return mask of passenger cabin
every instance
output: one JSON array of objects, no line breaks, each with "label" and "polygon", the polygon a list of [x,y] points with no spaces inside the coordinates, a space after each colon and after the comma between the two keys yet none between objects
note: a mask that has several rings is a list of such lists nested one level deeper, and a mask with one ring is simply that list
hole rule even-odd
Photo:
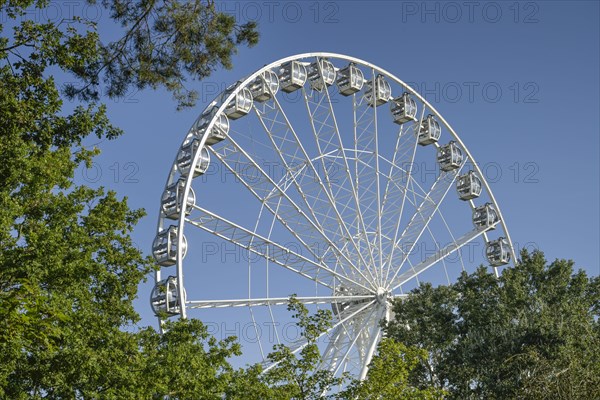
[{"label": "passenger cabin", "polygon": [[375,83],[373,86],[373,80],[369,80],[365,85],[364,96],[368,104],[373,108],[373,105],[378,106],[388,102],[391,97],[391,88],[390,84],[386,81],[384,75],[377,75],[375,79]]},{"label": "passenger cabin", "polygon": [[189,215],[191,211],[191,207],[195,204],[195,192],[190,188],[185,204],[183,202],[185,182],[185,178],[182,178],[166,187],[161,198],[161,209],[165,217],[171,219],[178,219],[184,206],[186,215]]},{"label": "passenger cabin", "polygon": [[157,315],[165,314],[170,315],[176,315],[180,313],[181,308],[181,304],[179,297],[177,279],[174,275],[169,277],[156,283],[151,293],[151,306],[156,316]]},{"label": "passenger cabin", "polygon": [[282,91],[289,93],[293,92],[303,87],[306,82],[307,78],[307,72],[306,68],[303,64],[298,61],[291,61],[286,63],[281,66],[279,76],[278,75],[280,86]]},{"label": "passenger cabin", "polygon": [[254,101],[260,102],[264,102],[272,98],[277,92],[279,88],[279,81],[277,75],[273,71],[267,70],[257,77],[254,81],[249,84],[249,88],[252,95]]},{"label": "passenger cabin", "polygon": [[397,124],[402,124],[411,121],[416,121],[417,108],[416,101],[408,94],[410,93],[405,92],[399,97],[393,99],[390,105],[391,111],[393,118],[393,122]]},{"label": "passenger cabin", "polygon": [[476,175],[474,171],[470,171],[466,174],[462,175],[457,178],[457,189],[460,199],[465,201],[470,200],[476,198],[480,196],[482,191],[482,183],[480,178]]},{"label": "passenger cabin", "polygon": [[335,82],[336,74],[335,68],[333,64],[326,59],[318,59],[318,60],[310,64],[308,71],[308,77],[311,87],[316,90],[321,91],[326,87],[331,86]]},{"label": "passenger cabin", "polygon": [[492,203],[487,203],[483,205],[478,207],[473,210],[473,216],[472,216],[475,227],[480,228],[488,228],[492,227],[499,221],[499,217],[497,211],[495,207]]},{"label": "passenger cabin", "polygon": [[442,146],[438,148],[437,155],[437,160],[439,164],[441,170],[447,172],[451,171],[460,167],[463,161],[463,155],[461,150],[458,146],[454,141],[450,141],[447,145]]},{"label": "passenger cabin", "polygon": [[182,146],[177,157],[177,166],[181,175],[186,176],[190,173],[191,169],[193,172],[193,177],[199,176],[205,173],[210,163],[210,155],[207,149],[204,146],[200,151],[199,159],[196,164],[192,169],[191,165],[201,140],[194,138]]},{"label": "passenger cabin", "polygon": [[[241,89],[229,103],[225,109],[224,114],[231,120],[235,120],[242,117],[246,115],[250,112],[252,108],[253,102],[252,94],[248,88],[245,87]],[[231,89],[225,92],[224,97],[227,97],[235,89]]]},{"label": "passenger cabin", "polygon": [[486,248],[486,256],[491,265],[496,267],[508,264],[511,258],[510,247],[508,241],[503,237],[501,237],[496,240],[491,241],[487,243]]},{"label": "passenger cabin", "polygon": [[434,115],[429,114],[422,122],[419,130],[418,139],[418,143],[423,146],[427,145],[432,144],[438,141],[441,135],[441,128],[439,122],[435,119]]},{"label": "passenger cabin", "polygon": [[213,145],[225,139],[229,131],[229,120],[225,114],[217,114],[218,107],[215,106],[210,109],[205,111],[202,115],[197,125],[196,134],[198,137],[202,137],[205,133],[212,119],[216,117],[215,123],[214,124],[205,143],[208,145]]},{"label": "passenger cabin", "polygon": [[348,96],[360,91],[363,87],[365,81],[364,76],[362,71],[352,63],[346,67],[338,71],[337,78],[337,85],[340,93],[344,96]]},{"label": "passenger cabin", "polygon": [[[164,266],[170,266],[176,264],[177,252],[177,243],[178,237],[177,226],[171,225],[166,229],[160,231],[155,238],[152,247],[153,256],[159,265]],[[185,237],[183,237],[183,254],[185,254],[187,247]]]}]

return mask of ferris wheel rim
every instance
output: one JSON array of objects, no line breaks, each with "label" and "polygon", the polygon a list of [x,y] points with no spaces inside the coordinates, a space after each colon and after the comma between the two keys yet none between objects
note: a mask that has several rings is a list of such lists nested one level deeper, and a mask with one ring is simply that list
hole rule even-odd
[{"label": "ferris wheel rim", "polygon": [[[468,159],[473,161],[473,168],[480,178],[488,196],[496,207],[499,217],[498,224],[502,226],[505,235],[513,258],[516,262],[516,256],[506,223],[503,217],[498,203],[495,198],[490,186],[480,168],[466,146],[455,131],[439,112],[420,94],[390,72],[371,63],[361,59],[341,54],[325,52],[313,52],[294,55],[280,59],[262,67],[245,78],[235,83],[235,88],[225,97],[222,92],[201,112],[184,138],[184,143],[193,136],[193,128],[201,117],[204,112],[214,105],[216,100],[221,96],[220,105],[206,128],[207,133],[211,131],[216,123],[217,116],[221,114],[238,93],[264,72],[290,61],[312,58],[322,58],[342,60],[360,65],[386,77],[402,87],[432,112],[460,146]],[[177,240],[177,255],[176,266],[178,287],[182,301],[180,315],[186,319],[187,300],[185,299],[184,282],[183,259],[179,250],[183,248],[184,238],[183,234],[186,225],[185,210],[181,211],[177,225],[179,233]],[[177,172],[177,154],[164,188],[172,184]],[[191,189],[193,178],[191,173],[185,179],[184,198],[186,198]],[[205,147],[208,135],[203,135],[199,140],[199,148]],[[196,165],[200,156],[200,151],[196,151],[191,164]],[[157,230],[161,230],[164,226],[164,217],[160,215]],[[160,269],[156,275],[156,280],[160,280]],[[189,206],[184,202],[182,206],[186,208]]]},{"label": "ferris wheel rim", "polygon": [[[338,53],[326,52],[311,52],[307,53],[302,53],[282,58],[262,67],[245,78],[235,83],[236,87],[221,103],[215,115],[222,113],[231,100],[244,88],[261,74],[266,71],[290,61],[314,57],[339,59],[362,65],[371,69],[391,79],[398,84],[404,87],[410,94],[414,96],[430,109],[450,133],[464,151],[467,157],[472,160],[475,160],[468,148],[452,127],[446,120],[441,113],[418,92],[389,71],[369,62],[359,58]],[[516,260],[516,256],[508,228],[502,214],[501,209],[481,169],[477,163],[473,163],[473,167],[481,179],[484,186],[491,200],[496,206],[500,221],[511,249],[513,260]],[[174,160],[172,170],[166,182],[165,187],[170,184],[175,171],[176,160]],[[188,193],[191,186],[192,178],[188,177],[186,181],[185,193]],[[205,130],[210,131],[216,122],[214,117]],[[200,140],[199,147],[204,147],[207,138],[204,135]],[[190,128],[183,141],[188,139],[192,133],[192,128]],[[183,232],[184,224],[180,220],[179,227]],[[202,111],[204,112],[216,100],[214,100]],[[158,229],[161,229],[161,218],[159,218],[159,224]],[[203,113],[200,113],[193,126]],[[179,260],[177,266],[179,273]],[[221,93],[214,98],[218,98]],[[193,162],[197,162],[196,158]]]}]

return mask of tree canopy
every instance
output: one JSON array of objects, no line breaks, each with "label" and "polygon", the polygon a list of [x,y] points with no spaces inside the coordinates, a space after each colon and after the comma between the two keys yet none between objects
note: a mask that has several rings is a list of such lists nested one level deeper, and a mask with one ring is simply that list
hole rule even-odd
[{"label": "tree canopy", "polygon": [[337,399],[386,400],[432,400],[444,398],[445,391],[432,385],[423,385],[419,388],[411,382],[409,378],[427,358],[427,351],[416,347],[409,347],[391,338],[383,338],[379,344],[377,353],[373,358],[364,381],[354,380],[338,395]]},{"label": "tree canopy", "polygon": [[[109,12],[110,20],[124,35],[113,42],[104,42],[94,22],[77,17],[70,21],[50,21],[28,18],[28,9],[42,9],[50,5],[48,0],[1,0],[0,10],[4,18],[0,27],[0,347],[0,398],[20,399],[25,398],[148,398],[151,394],[170,394],[173,385],[180,386],[180,399],[195,391],[173,379],[175,375],[203,385],[211,385],[229,373],[224,358],[240,350],[230,340],[220,343],[208,338],[202,325],[192,320],[174,324],[169,334],[161,337],[152,329],[137,329],[139,317],[132,304],[139,283],[155,267],[152,261],[141,254],[131,240],[130,232],[145,212],[132,209],[112,191],[73,184],[74,170],[83,163],[90,163],[97,150],[84,147],[84,139],[91,137],[114,139],[123,133],[109,122],[99,89],[104,84],[110,97],[122,96],[128,88],[163,87],[175,94],[180,106],[192,105],[195,94],[186,88],[185,80],[205,78],[217,67],[231,67],[231,57],[239,45],[253,45],[258,37],[253,24],[237,25],[234,18],[216,11],[212,2],[177,0],[104,0],[97,3]],[[183,360],[204,365],[202,377],[183,375],[184,363],[168,379],[162,376],[184,351],[192,349],[201,350]],[[74,77],[77,83],[63,88],[57,75]],[[63,102],[72,97],[80,100],[74,111],[67,111]],[[161,360],[161,366],[151,364]]]},{"label": "tree canopy", "polygon": [[404,301],[395,302],[395,320],[388,325],[389,336],[404,344],[420,348],[428,352],[429,356],[411,376],[411,382],[419,387],[432,386],[448,390],[449,398],[462,399],[600,399],[600,277],[588,277],[584,271],[574,271],[573,261],[558,260],[548,263],[540,251],[529,253],[523,250],[520,262],[513,268],[505,269],[499,279],[483,266],[471,275],[463,274],[454,285],[436,287],[426,284],[417,289]]}]

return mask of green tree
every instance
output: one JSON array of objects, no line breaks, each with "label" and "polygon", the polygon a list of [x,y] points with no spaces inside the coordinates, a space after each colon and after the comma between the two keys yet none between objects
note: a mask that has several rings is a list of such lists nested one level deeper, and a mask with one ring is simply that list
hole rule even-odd
[{"label": "green tree", "polygon": [[252,367],[245,371],[240,379],[232,383],[227,398],[234,400],[259,400],[263,399],[282,400],[310,400],[327,398],[329,392],[346,381],[346,377],[334,377],[331,371],[319,368],[321,359],[320,351],[318,345],[318,339],[331,325],[331,312],[327,310],[319,310],[312,316],[304,305],[292,295],[288,305],[288,311],[292,312],[300,329],[300,333],[304,340],[302,347],[296,356],[290,347],[281,344],[274,346],[273,352],[268,355],[268,362],[275,365],[264,372],[260,366]]},{"label": "green tree", "polygon": [[[161,337],[151,329],[136,332],[135,325],[139,318],[132,305],[140,281],[154,268],[153,262],[141,254],[131,241],[130,232],[145,212],[128,208],[127,199],[119,199],[114,192],[73,185],[74,171],[83,163],[89,164],[98,151],[86,149],[83,144],[87,137],[114,139],[123,133],[109,122],[99,94],[99,85],[106,85],[109,96],[121,96],[131,87],[165,87],[185,106],[193,103],[194,94],[185,87],[186,79],[204,78],[218,66],[229,67],[237,45],[254,44],[258,37],[252,24],[237,26],[234,19],[216,11],[213,3],[187,0],[103,0],[99,4],[109,11],[112,22],[123,29],[123,38],[104,44],[93,22],[76,17],[73,21],[41,21],[27,18],[27,8],[47,8],[48,0],[0,0],[3,23],[0,30],[0,398],[12,399],[31,398],[147,398],[165,393],[168,385],[181,383],[161,376],[159,371],[144,375],[139,372],[153,370],[152,360],[162,359],[178,379],[198,379],[170,357],[180,357],[184,350],[202,345],[207,349],[187,361],[207,365],[205,384],[228,379],[230,372],[222,359],[239,350],[229,341],[218,343],[207,338],[202,326],[190,320],[174,325],[169,335]],[[61,90],[58,76],[73,76],[78,83]],[[72,113],[62,107],[65,97],[81,100]],[[182,397],[195,391],[182,386]]]},{"label": "green tree", "polygon": [[499,279],[482,267],[471,275],[463,274],[454,285],[435,288],[425,284],[412,292],[408,298],[395,304],[395,320],[388,325],[388,335],[407,345],[419,347],[429,352],[429,356],[411,376],[412,383],[421,387],[431,385],[448,390],[450,398],[463,399],[596,399],[600,397],[600,277],[587,277],[584,271],[574,272],[572,261],[558,260],[548,264],[540,251],[529,253],[523,250],[520,262],[513,268],[506,268]]},{"label": "green tree", "polygon": [[268,361],[275,365],[270,369],[265,371],[259,364],[243,370],[235,371],[226,391],[228,400],[307,400],[312,399],[365,400],[383,399],[390,400],[412,399],[431,400],[443,398],[444,391],[434,387],[418,388],[409,383],[409,375],[427,356],[426,351],[414,347],[410,348],[389,338],[382,340],[378,347],[378,353],[371,362],[369,371],[365,380],[352,379],[346,374],[336,377],[330,371],[320,368],[322,359],[320,353],[317,340],[331,325],[331,312],[321,309],[311,316],[305,306],[292,297],[287,307],[298,321],[301,334],[304,338],[303,346],[296,354],[286,345],[276,345],[273,352],[268,357]]},{"label": "green tree", "polygon": [[390,338],[385,338],[378,344],[378,352],[370,363],[366,378],[362,381],[355,380],[343,391],[338,395],[338,399],[374,400],[378,399],[393,400],[431,400],[444,398],[444,391],[435,387],[419,388],[412,385],[409,379],[410,374],[423,362],[428,358],[425,350],[414,347],[410,348]]},{"label": "green tree", "polygon": [[140,368],[137,372],[137,382],[134,386],[138,393],[133,398],[148,398],[150,393],[153,398],[219,400],[223,400],[223,394],[235,379],[244,379],[249,374],[242,370],[235,371],[229,363],[229,358],[240,354],[240,346],[233,337],[218,341],[208,333],[206,328],[198,319],[167,321],[163,327],[165,331],[161,336],[154,329],[146,329],[140,332]]}]

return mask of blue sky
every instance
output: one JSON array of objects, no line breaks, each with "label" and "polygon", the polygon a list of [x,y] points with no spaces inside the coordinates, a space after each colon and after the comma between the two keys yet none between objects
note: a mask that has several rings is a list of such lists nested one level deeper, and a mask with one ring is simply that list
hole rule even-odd
[{"label": "blue sky", "polygon": [[[132,92],[122,101],[108,103],[110,116],[127,133],[119,140],[99,144],[103,152],[90,171],[78,170],[78,180],[116,189],[120,195],[129,197],[131,206],[145,208],[149,214],[138,226],[134,234],[135,241],[145,251],[149,251],[154,235],[160,198],[170,166],[189,127],[206,104],[220,89],[273,61],[294,54],[317,51],[341,53],[357,57],[384,68],[417,89],[452,125],[487,175],[516,245],[542,249],[549,260],[568,257],[591,275],[599,275],[599,140],[600,10],[597,1],[474,2],[368,1],[251,1],[219,3],[219,7],[243,20],[257,20],[261,36],[260,44],[251,49],[241,49],[233,60],[234,68],[229,71],[217,71],[205,82],[190,82],[201,94],[198,107],[178,113],[169,95],[161,91]],[[148,302],[151,287],[149,283],[141,286],[138,308],[143,317],[142,324],[154,324]],[[109,27],[101,23],[101,34],[112,34]]]}]

